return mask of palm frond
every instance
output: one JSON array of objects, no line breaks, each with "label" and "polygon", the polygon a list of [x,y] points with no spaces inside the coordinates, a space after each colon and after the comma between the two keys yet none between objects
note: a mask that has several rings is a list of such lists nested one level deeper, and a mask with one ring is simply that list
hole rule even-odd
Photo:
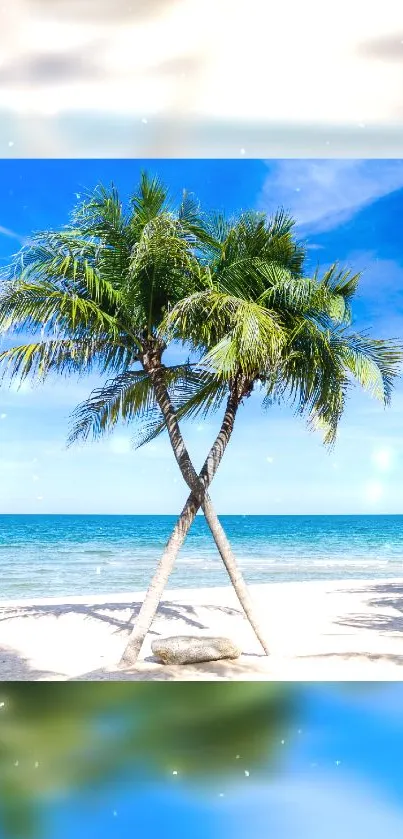
[{"label": "palm frond", "polygon": [[323,329],[317,324],[301,319],[299,327],[292,335],[277,369],[266,380],[267,394],[265,404],[269,404],[273,401],[290,401],[300,415],[308,415],[308,420],[312,427],[319,428],[324,432],[326,444],[334,442],[347,396],[354,379],[372,396],[388,404],[393,385],[402,367],[402,349],[397,342],[375,340],[364,334],[352,332],[345,327],[336,326],[329,329]]},{"label": "palm frond", "polygon": [[131,255],[129,280],[124,293],[125,304],[129,311],[134,307],[143,307],[145,324],[151,333],[153,324],[159,323],[168,308],[200,284],[200,266],[186,235],[176,221],[168,214],[163,214],[145,225],[142,234]]},{"label": "palm frond", "polygon": [[130,224],[135,240],[138,241],[145,227],[162,213],[169,210],[169,196],[167,190],[158,177],[150,177],[145,171],[141,175],[140,183],[137,191],[130,200],[132,211],[132,215]]},{"label": "palm frond", "polygon": [[0,332],[8,332],[16,334],[22,331],[33,333],[46,330],[61,333],[70,337],[78,337],[89,330],[96,334],[109,334],[113,337],[118,337],[119,330],[116,318],[94,301],[72,290],[61,290],[58,285],[46,280],[39,280],[35,282],[17,281],[4,284],[0,294]]},{"label": "palm frond", "polygon": [[72,212],[70,228],[79,230],[81,234],[86,239],[90,238],[98,242],[108,241],[111,246],[120,246],[127,232],[129,221],[129,214],[125,212],[117,190],[113,184],[109,189],[100,183],[94,190],[87,194]]},{"label": "palm frond", "polygon": [[155,407],[155,398],[151,382],[147,374],[142,371],[128,371],[106,382],[103,387],[95,389],[86,400],[73,411],[71,428],[68,438],[68,446],[78,441],[85,442],[91,437],[95,440],[107,432],[111,432],[118,422],[128,423],[140,418]]},{"label": "palm frond", "polygon": [[234,376],[238,367],[246,375],[255,375],[257,370],[275,363],[281,348],[286,339],[278,316],[275,312],[252,301],[211,290],[194,294],[177,304],[166,318],[166,329],[172,336],[183,340],[190,339],[193,345],[206,348],[206,352],[202,362],[207,366],[212,366],[218,375],[228,379]]},{"label": "palm frond", "polygon": [[332,341],[340,357],[341,362],[349,372],[358,382],[364,390],[368,391],[372,396],[387,405],[390,401],[395,380],[400,375],[402,368],[402,344],[397,341],[375,339],[365,333],[349,333],[344,331],[334,333]]},{"label": "palm frond", "polygon": [[[112,379],[108,380],[105,385],[94,390],[88,399],[79,405],[72,415],[72,425],[68,440],[69,445],[78,441],[85,441],[90,437],[95,440],[106,433],[111,433],[119,422],[127,424],[144,420],[146,434],[150,424],[155,424],[155,418],[159,421],[161,416],[157,403],[151,379],[145,371],[128,370]],[[199,374],[189,363],[164,368],[165,383],[170,393],[173,403],[179,406],[187,402],[195,393],[199,387]]]},{"label": "palm frond", "polygon": [[182,199],[178,209],[177,219],[183,230],[188,232],[191,236],[194,243],[201,242],[205,239],[209,242],[209,238],[206,228],[205,219],[201,213],[200,204],[193,195],[184,190],[182,194]]},{"label": "palm frond", "polygon": [[126,366],[132,359],[132,351],[122,344],[116,343],[108,343],[104,340],[88,336],[80,340],[64,339],[49,339],[11,347],[0,352],[0,360],[1,380],[20,384],[28,379],[33,382],[43,382],[49,375],[68,375],[75,374],[79,376],[95,371],[102,373],[106,371],[112,372]]},{"label": "palm frond", "polygon": [[323,275],[321,282],[336,295],[341,295],[346,302],[351,301],[356,293],[361,277],[361,273],[352,273],[350,269],[341,268],[338,263],[334,263]]},{"label": "palm frond", "polygon": [[[216,376],[201,368],[193,370],[193,377],[190,388],[176,388],[170,393],[178,422],[195,419],[199,417],[204,418],[220,409],[229,394],[226,381],[218,382]],[[155,410],[152,415],[145,417],[140,431],[135,438],[136,449],[154,440],[166,430],[166,425],[160,410]]]}]

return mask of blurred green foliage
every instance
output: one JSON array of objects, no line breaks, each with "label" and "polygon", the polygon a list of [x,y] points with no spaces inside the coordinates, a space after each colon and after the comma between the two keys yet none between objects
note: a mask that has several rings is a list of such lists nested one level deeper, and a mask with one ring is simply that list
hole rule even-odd
[{"label": "blurred green foliage", "polygon": [[202,682],[134,683],[126,682],[6,683],[0,693],[0,751],[0,825],[7,839],[19,839],[44,835],[41,812],[49,798],[100,789],[109,782],[124,779],[126,772],[139,783],[156,778],[169,778],[174,770],[188,783],[206,784],[218,778],[237,776],[243,766],[255,772],[274,771],[284,753],[281,740],[288,741],[297,722],[303,692],[293,683],[236,682],[226,683]]}]

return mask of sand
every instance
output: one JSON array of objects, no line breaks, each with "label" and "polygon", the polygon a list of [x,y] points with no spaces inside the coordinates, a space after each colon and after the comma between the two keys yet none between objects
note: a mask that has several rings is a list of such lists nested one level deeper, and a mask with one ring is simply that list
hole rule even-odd
[{"label": "sand", "polygon": [[[0,680],[251,680],[334,681],[403,680],[403,578],[391,580],[279,583],[250,586],[250,590],[269,642],[271,654],[265,657],[242,613],[231,587],[167,591],[137,664],[133,670],[120,670],[118,664],[130,627],[142,601],[143,593],[74,597],[0,602]],[[163,666],[154,661],[151,650],[152,638],[177,634],[226,635],[242,648],[242,655],[236,662],[227,661],[188,666]]]}]

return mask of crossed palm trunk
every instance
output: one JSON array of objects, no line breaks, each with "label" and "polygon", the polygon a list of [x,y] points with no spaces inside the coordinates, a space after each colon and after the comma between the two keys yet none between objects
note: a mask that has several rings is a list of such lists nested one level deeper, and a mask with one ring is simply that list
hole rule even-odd
[{"label": "crossed palm trunk", "polygon": [[269,654],[269,648],[254,613],[254,608],[245,582],[239,569],[224,531],[215,512],[207,491],[218,469],[232,433],[237,412],[241,399],[240,381],[235,380],[231,387],[221,428],[209,452],[199,475],[195,471],[182,436],[174,407],[171,401],[164,379],[164,368],[161,362],[151,362],[145,357],[143,363],[152,380],[157,401],[164,418],[175,457],[185,481],[192,490],[170,536],[149,587],[120,663],[126,666],[135,666],[145,638],[155,617],[162,595],[174,565],[176,558],[199,509],[202,509],[239,601],[265,653]]}]

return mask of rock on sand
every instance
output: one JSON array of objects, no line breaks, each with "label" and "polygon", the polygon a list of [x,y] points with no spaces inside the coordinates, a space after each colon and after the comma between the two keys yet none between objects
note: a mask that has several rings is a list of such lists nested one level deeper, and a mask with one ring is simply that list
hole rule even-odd
[{"label": "rock on sand", "polygon": [[212,661],[223,659],[235,659],[239,657],[241,653],[240,649],[228,638],[222,637],[178,636],[154,640],[151,645],[153,654],[165,664],[192,664],[201,662]]}]

